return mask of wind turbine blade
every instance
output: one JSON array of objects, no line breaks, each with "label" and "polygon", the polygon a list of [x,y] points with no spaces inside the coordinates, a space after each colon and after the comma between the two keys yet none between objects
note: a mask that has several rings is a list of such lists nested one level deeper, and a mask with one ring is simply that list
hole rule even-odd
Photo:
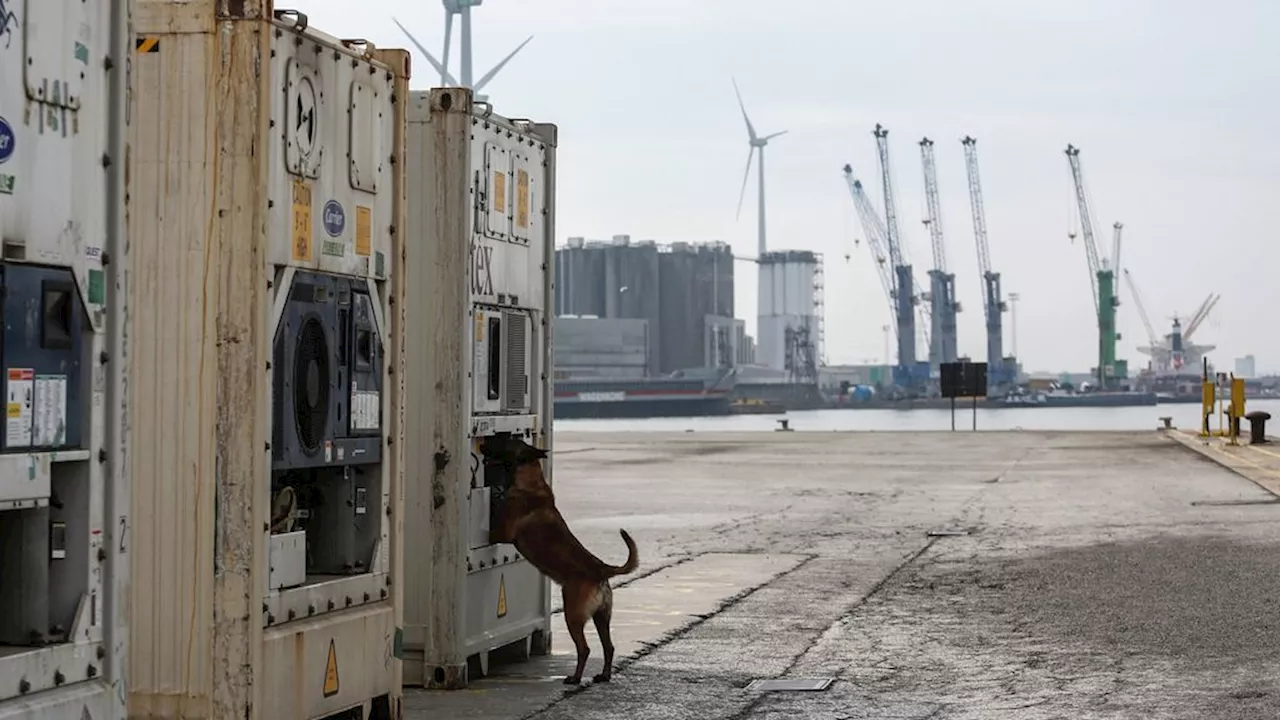
[{"label": "wind turbine blade", "polygon": [[437,72],[440,72],[445,79],[448,86],[457,86],[456,80],[452,76],[448,74],[444,67],[395,17],[393,20],[410,41],[427,60]]},{"label": "wind turbine blade", "polygon": [[767,141],[771,139],[788,133],[788,130],[783,130],[763,137],[760,141]]},{"label": "wind turbine blade", "polygon": [[756,149],[754,145],[749,148],[748,161],[744,173],[744,177],[740,194],[737,211],[735,219],[739,218],[745,194],[745,190],[748,184],[752,159]]},{"label": "wind turbine blade", "polygon": [[731,78],[745,123],[748,130],[750,140],[754,142],[757,138],[757,136],[753,126],[748,116],[738,87],[736,83],[736,79]]},{"label": "wind turbine blade", "polygon": [[453,13],[446,6],[445,13],[446,18],[445,29],[445,34],[443,50],[443,56],[441,59],[441,79],[442,85],[449,85],[448,78],[448,65],[450,57],[450,51],[452,32],[452,23]]},{"label": "wind turbine blade", "polygon": [[485,86],[514,56],[534,38],[531,35],[504,58],[488,72],[478,80],[474,88],[477,92]]}]

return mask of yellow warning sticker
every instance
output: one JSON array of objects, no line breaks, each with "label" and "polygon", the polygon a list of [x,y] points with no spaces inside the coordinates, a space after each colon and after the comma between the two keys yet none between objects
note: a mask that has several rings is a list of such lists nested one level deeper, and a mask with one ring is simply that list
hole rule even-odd
[{"label": "yellow warning sticker", "polygon": [[11,402],[7,404],[7,418],[19,418],[22,413],[22,403]]},{"label": "yellow warning sticker", "polygon": [[158,53],[160,38],[155,36],[149,36],[145,37],[138,37],[135,41],[135,48],[138,53]]},{"label": "yellow warning sticker", "polygon": [[493,174],[493,197],[492,201],[494,210],[500,213],[506,213],[506,190],[505,183],[506,175],[504,171],[500,170],[495,170]]},{"label": "yellow warning sticker", "polygon": [[312,262],[312,251],[312,189],[306,184],[299,181],[294,181],[292,195],[292,259],[296,262]]},{"label": "yellow warning sticker", "polygon": [[497,608],[497,617],[500,618],[504,617],[507,613],[507,600],[505,590],[505,577],[500,574],[500,583]]},{"label": "yellow warning sticker", "polygon": [[336,651],[334,640],[331,638],[325,672],[324,682],[322,691],[325,698],[331,697],[339,692],[339,678]]},{"label": "yellow warning sticker", "polygon": [[355,251],[357,255],[364,256],[369,256],[371,253],[371,208],[357,205],[356,210],[355,239]]},{"label": "yellow warning sticker", "polygon": [[530,202],[529,193],[529,175],[527,171],[520,168],[517,172],[516,205],[516,214],[515,221],[517,226],[521,228],[528,228],[529,224],[529,206]]}]

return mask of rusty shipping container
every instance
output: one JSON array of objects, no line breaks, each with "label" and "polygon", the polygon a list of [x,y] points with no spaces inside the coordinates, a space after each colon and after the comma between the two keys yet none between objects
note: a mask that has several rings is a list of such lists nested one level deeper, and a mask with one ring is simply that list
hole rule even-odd
[{"label": "rusty shipping container", "polygon": [[134,506],[128,716],[135,718],[244,718],[399,717],[402,532],[400,314],[403,144],[409,53],[327,35],[310,27],[305,14],[273,8],[268,0],[135,0],[129,220],[133,256],[131,366],[132,443]]}]

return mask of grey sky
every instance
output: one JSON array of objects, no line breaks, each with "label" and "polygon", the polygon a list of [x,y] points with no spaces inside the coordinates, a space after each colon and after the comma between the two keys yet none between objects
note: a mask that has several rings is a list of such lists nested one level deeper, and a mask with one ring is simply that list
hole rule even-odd
[{"label": "grey sky", "polygon": [[[1275,228],[1280,224],[1280,1],[1226,0],[1212,4],[1185,0],[950,0],[879,2],[832,0],[784,3],[757,0],[488,0],[473,12],[477,77],[529,34],[537,36],[486,89],[499,113],[559,123],[561,131],[557,244],[571,234],[604,239],[618,232],[662,242],[725,239],[742,255],[755,255],[754,186],[737,222],[734,217],[748,143],[729,77],[736,76],[753,121],[760,132],[791,131],[768,146],[770,249],[805,248],[825,253],[827,359],[833,363],[883,358],[888,311],[865,244],[839,168],[849,161],[882,206],[872,129],[878,121],[889,128],[901,226],[920,280],[930,260],[917,141],[925,134],[935,141],[950,269],[958,276],[960,351],[981,359],[985,354],[980,289],[960,137],[977,137],[993,262],[1007,292],[1019,292],[1018,348],[1027,369],[1088,369],[1096,359],[1096,333],[1084,247],[1067,239],[1074,204],[1064,147],[1079,146],[1103,254],[1109,254],[1112,221],[1126,223],[1122,264],[1132,272],[1157,332],[1166,331],[1174,312],[1187,317],[1211,290],[1224,296],[1195,339],[1219,345],[1212,358],[1225,370],[1238,355],[1254,353],[1260,370],[1280,370],[1280,322],[1265,315],[1280,310],[1280,259]],[[382,47],[409,46],[390,18],[395,15],[435,52],[444,34],[439,0],[380,0],[353,12],[347,0],[295,0],[316,27],[339,36],[364,36]],[[1134,347],[1147,339],[1127,288],[1121,289],[1121,356],[1143,366]],[[737,312],[754,328],[755,267],[738,264]],[[415,56],[415,89],[439,84],[428,63]]]}]

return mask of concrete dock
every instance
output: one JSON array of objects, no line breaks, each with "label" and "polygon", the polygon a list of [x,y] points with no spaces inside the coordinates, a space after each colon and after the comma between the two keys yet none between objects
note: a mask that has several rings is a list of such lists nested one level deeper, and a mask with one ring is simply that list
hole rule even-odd
[{"label": "concrete dock", "polygon": [[[610,563],[626,555],[617,528],[626,528],[640,545],[641,570],[616,583],[613,633],[619,651],[613,683],[575,688],[561,684],[575,658],[561,619],[553,619],[553,655],[490,669],[491,676],[455,692],[406,691],[406,718],[556,719],[939,718],[1280,718],[1280,496],[1280,449],[1224,450],[1154,431],[1145,433],[811,433],[557,434],[555,452],[557,503],[584,544]],[[750,684],[756,679],[833,679],[822,691],[764,691]],[[586,675],[599,673],[602,653],[593,630],[587,630],[592,649]],[[1255,463],[1226,469],[1214,453]]]}]

